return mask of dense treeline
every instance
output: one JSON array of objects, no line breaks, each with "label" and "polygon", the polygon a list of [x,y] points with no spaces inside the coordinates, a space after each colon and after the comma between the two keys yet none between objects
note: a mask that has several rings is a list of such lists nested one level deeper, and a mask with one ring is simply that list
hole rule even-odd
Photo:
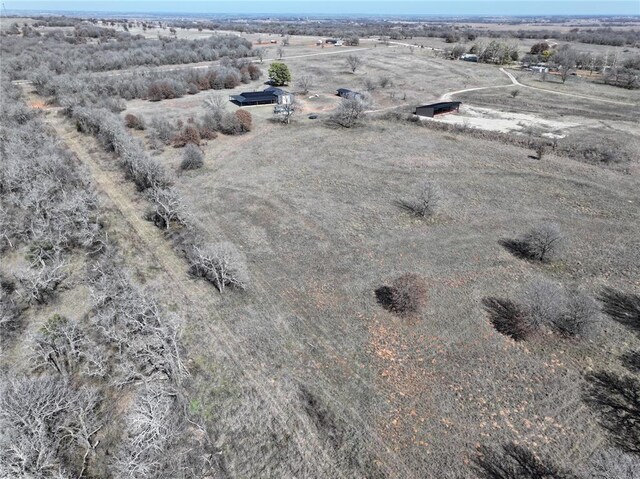
[{"label": "dense treeline", "polygon": [[107,99],[113,104],[119,98],[126,100],[139,99],[147,99],[153,101],[175,98],[208,90],[230,89],[261,77],[262,73],[259,67],[245,59],[237,60],[224,60],[215,67],[156,72],[133,72],[125,74],[109,76],[98,76],[88,73],[79,75],[71,74],[51,75],[47,70],[39,69],[33,72],[30,77],[39,94],[51,98],[53,102],[66,107],[78,104],[86,105],[98,103],[102,99]]},{"label": "dense treeline", "polygon": [[28,78],[30,71],[38,69],[51,75],[64,73],[73,74],[84,72],[117,70],[138,66],[157,66],[171,64],[182,64],[217,60],[227,57],[233,59],[251,56],[251,44],[245,40],[233,35],[220,35],[198,40],[186,40],[171,38],[163,38],[159,40],[151,40],[121,32],[107,41],[88,43],[85,36],[65,36],[61,31],[40,37],[28,38],[11,36],[3,38],[0,52],[3,58],[3,70],[9,74],[12,80]]},{"label": "dense treeline", "polygon": [[[197,21],[197,27],[213,30],[228,30],[252,33],[268,33],[286,35],[302,35],[347,37],[356,36],[384,36],[394,39],[409,39],[415,37],[436,37],[443,38],[450,43],[466,40],[473,40],[481,36],[496,38],[539,39],[552,38],[563,41],[617,46],[630,45],[634,46],[640,44],[640,31],[634,29],[624,30],[615,30],[609,27],[580,29],[576,28],[568,32],[550,29],[530,30],[497,30],[474,28],[462,25],[454,25],[447,23],[414,23],[363,21],[355,25],[351,21],[339,20],[325,21],[287,22],[282,21],[256,22]],[[194,21],[171,21],[170,24],[176,27],[194,27]]]},{"label": "dense treeline", "polygon": [[[517,29],[519,21],[512,22],[514,29],[506,30],[491,30],[491,24],[487,22],[487,28],[475,28],[458,23],[453,24],[445,20],[434,22],[421,22],[379,21],[360,19],[356,24],[351,20],[336,19],[296,22],[283,20],[258,21],[248,20],[241,22],[221,20],[171,20],[164,22],[141,22],[145,29],[160,26],[178,28],[196,28],[200,30],[228,30],[249,33],[267,33],[283,35],[296,35],[329,36],[345,38],[363,36],[384,36],[393,39],[409,39],[415,37],[437,37],[453,43],[464,40],[474,40],[478,37],[528,39],[542,39],[551,38],[562,41],[615,46],[636,46],[640,44],[640,30],[633,29],[617,30],[612,28],[625,19],[619,19],[615,22],[605,22],[604,26],[591,25],[573,28],[569,31],[546,29],[531,30]],[[39,20],[38,25],[59,26],[72,26],[88,31],[89,27],[76,19],[47,19]],[[124,25],[126,29],[134,24],[126,20],[111,20],[110,26]],[[485,23],[487,19],[466,19],[475,23]]]}]

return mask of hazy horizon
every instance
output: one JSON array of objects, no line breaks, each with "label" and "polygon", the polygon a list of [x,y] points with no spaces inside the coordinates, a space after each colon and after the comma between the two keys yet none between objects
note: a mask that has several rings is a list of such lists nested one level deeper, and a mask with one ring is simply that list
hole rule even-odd
[{"label": "hazy horizon", "polygon": [[178,2],[166,1],[138,1],[134,2],[121,0],[109,1],[101,0],[89,1],[69,0],[63,1],[41,0],[10,0],[3,2],[6,12],[88,13],[183,14],[238,15],[328,15],[343,16],[347,15],[428,16],[526,16],[558,15],[562,16],[611,15],[640,15],[640,1],[616,0],[608,2],[598,1],[565,0],[555,1],[506,0],[488,1],[474,0],[434,1],[377,1],[369,2],[361,0],[335,1],[331,0],[323,2],[282,0],[276,1],[246,0],[215,2],[193,1]]}]

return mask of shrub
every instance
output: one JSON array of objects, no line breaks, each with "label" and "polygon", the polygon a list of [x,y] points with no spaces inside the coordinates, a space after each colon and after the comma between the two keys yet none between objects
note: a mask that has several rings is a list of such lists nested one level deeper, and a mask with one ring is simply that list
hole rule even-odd
[{"label": "shrub", "polygon": [[566,297],[563,312],[553,323],[554,328],[563,335],[570,336],[588,336],[592,331],[599,318],[600,310],[595,300],[581,290],[570,290],[565,293]]},{"label": "shrub", "polygon": [[247,132],[251,131],[252,127],[252,117],[251,113],[245,110],[236,110],[234,113],[240,124],[243,132]]},{"label": "shrub", "polygon": [[332,115],[332,120],[341,126],[348,128],[355,126],[365,113],[368,104],[359,96],[355,97],[343,99]]},{"label": "shrub", "polygon": [[203,166],[203,155],[199,148],[193,144],[187,144],[183,154],[183,159],[180,166],[181,170],[192,170],[200,168]]},{"label": "shrub", "polygon": [[239,118],[235,114],[231,113],[224,113],[220,119],[218,127],[220,131],[224,134],[231,135],[240,134],[243,130],[243,126]]},{"label": "shrub", "polygon": [[215,244],[209,245],[202,247],[194,247],[189,253],[188,257],[191,267],[191,273],[196,276],[203,277],[215,285],[221,293],[229,286],[240,289],[245,289],[248,284],[248,274],[245,263],[234,245],[228,242],[223,242]]},{"label": "shrub", "polygon": [[543,142],[539,142],[535,145],[535,148],[536,158],[541,161],[546,151],[546,146]]},{"label": "shrub", "polygon": [[426,283],[422,277],[414,273],[405,273],[394,280],[391,287],[391,309],[395,312],[401,315],[410,315],[420,313],[423,308],[426,304],[427,296],[427,288]]},{"label": "shrub", "polygon": [[536,329],[547,327],[566,336],[587,336],[592,332],[599,318],[600,311],[595,300],[580,289],[566,288],[546,280],[534,280],[522,291],[522,302],[530,327]]},{"label": "shrub", "polygon": [[566,240],[557,225],[553,223],[543,223],[534,227],[520,238],[513,240],[505,240],[500,243],[513,254],[519,257],[526,259],[543,262],[550,262],[559,258],[566,247]]},{"label": "shrub", "polygon": [[131,128],[137,130],[145,130],[145,123],[142,117],[139,117],[133,114],[127,114],[125,117],[125,124],[127,128]]},{"label": "shrub", "polygon": [[174,137],[176,128],[171,122],[165,119],[154,118],[151,122],[151,126],[153,133],[153,135],[166,144],[169,144]]},{"label": "shrub", "polygon": [[183,147],[188,144],[200,145],[201,138],[198,128],[192,125],[187,125],[181,132],[181,133],[174,138],[174,146],[179,147]]},{"label": "shrub", "polygon": [[429,217],[434,215],[437,211],[440,204],[442,195],[436,184],[432,181],[428,179],[422,182],[417,188],[413,198],[406,200],[401,200],[398,202],[401,207],[420,217]]}]

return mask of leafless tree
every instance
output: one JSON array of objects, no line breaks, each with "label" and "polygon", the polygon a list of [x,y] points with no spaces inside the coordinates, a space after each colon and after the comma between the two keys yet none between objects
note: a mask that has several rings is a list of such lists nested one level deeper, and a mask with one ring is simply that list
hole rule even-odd
[{"label": "leafless tree", "polygon": [[281,59],[283,58],[285,53],[285,49],[281,47],[278,47],[277,50],[277,54],[279,59]]},{"label": "leafless tree", "polygon": [[290,124],[292,116],[299,110],[301,106],[299,102],[294,98],[290,102],[278,105],[274,109],[274,118],[282,123],[286,124]]},{"label": "leafless tree", "polygon": [[356,73],[355,72],[362,64],[362,60],[359,56],[351,54],[346,57],[346,61],[349,68],[351,69],[352,73]]},{"label": "leafless tree", "polygon": [[263,63],[264,58],[266,54],[266,49],[264,48],[258,48],[254,50],[255,55],[257,56],[260,61],[260,63]]},{"label": "leafless tree", "polygon": [[554,55],[553,55],[552,59],[558,70],[561,79],[564,84],[569,76],[574,70],[576,67],[576,53],[569,48],[567,48],[559,51]]},{"label": "leafless tree", "polygon": [[98,444],[96,436],[103,426],[98,411],[100,397],[95,391],[88,388],[74,389],[66,379],[44,376],[34,378],[11,378],[4,380],[4,386],[0,396],[0,473],[5,477],[30,477],[65,478],[69,472],[76,477],[82,476],[93,451]]},{"label": "leafless tree", "polygon": [[25,301],[31,304],[43,304],[47,302],[54,296],[57,289],[67,276],[67,262],[57,257],[51,264],[46,264],[38,268],[32,268],[24,269],[16,275],[21,287],[20,294],[24,297]]},{"label": "leafless tree", "polygon": [[530,259],[545,262],[549,262],[558,259],[566,247],[566,238],[561,232],[559,226],[554,223],[541,223],[533,228],[520,239],[522,246],[522,253]]},{"label": "leafless tree", "polygon": [[564,288],[560,285],[545,279],[536,279],[528,284],[521,293],[521,303],[526,314],[527,322],[532,329],[548,328],[566,336],[586,336],[593,332],[595,326],[600,318],[600,310],[594,299],[580,289],[570,288]]},{"label": "leafless tree", "polygon": [[186,420],[183,401],[177,392],[156,383],[145,385],[138,393],[132,407],[125,419],[127,434],[114,456],[111,466],[117,477],[133,479],[142,479],[150,477],[162,479],[186,479],[192,477],[218,477],[212,470],[211,462],[204,447],[194,438],[194,432],[202,433],[202,429]]},{"label": "leafless tree", "polygon": [[442,197],[442,194],[438,186],[431,179],[426,179],[418,186],[412,199],[401,200],[398,202],[401,207],[420,217],[431,217],[436,213],[440,205]]},{"label": "leafless tree", "polygon": [[203,277],[215,285],[220,292],[224,292],[225,288],[229,286],[240,289],[245,289],[248,284],[248,273],[244,262],[237,249],[232,243],[226,242],[223,242],[201,247],[194,247],[189,254],[189,258],[192,274]]},{"label": "leafless tree", "polygon": [[313,77],[309,75],[302,75],[296,80],[296,84],[300,92],[306,95],[313,86]]},{"label": "leafless tree", "polygon": [[150,216],[156,225],[161,228],[167,230],[174,224],[183,225],[187,216],[186,208],[182,200],[174,188],[169,187],[167,188],[152,188],[148,190],[148,196],[153,206]]},{"label": "leafless tree", "polygon": [[365,90],[369,92],[373,91],[377,88],[377,84],[371,78],[367,77],[366,76],[363,80],[363,85]]},{"label": "leafless tree", "polygon": [[359,96],[356,97],[343,99],[335,111],[332,116],[332,120],[341,126],[348,128],[355,126],[365,113],[367,106],[366,102]]}]

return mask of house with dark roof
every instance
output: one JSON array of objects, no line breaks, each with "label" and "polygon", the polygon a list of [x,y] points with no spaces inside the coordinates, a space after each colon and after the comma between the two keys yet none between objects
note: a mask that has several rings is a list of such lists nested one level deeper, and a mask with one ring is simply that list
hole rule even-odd
[{"label": "house with dark roof", "polygon": [[361,96],[361,93],[353,91],[349,89],[343,88],[339,88],[337,91],[337,95],[343,98],[347,99],[356,98]]},{"label": "house with dark roof", "polygon": [[232,102],[240,106],[250,106],[272,104],[288,104],[292,102],[293,96],[291,93],[276,87],[269,87],[262,91],[243,92],[238,95],[231,95],[229,98]]},{"label": "house with dark roof", "polygon": [[428,117],[433,117],[437,115],[447,113],[454,112],[458,112],[462,102],[458,101],[451,101],[447,102],[442,102],[424,105],[416,107],[415,115],[419,116]]}]

